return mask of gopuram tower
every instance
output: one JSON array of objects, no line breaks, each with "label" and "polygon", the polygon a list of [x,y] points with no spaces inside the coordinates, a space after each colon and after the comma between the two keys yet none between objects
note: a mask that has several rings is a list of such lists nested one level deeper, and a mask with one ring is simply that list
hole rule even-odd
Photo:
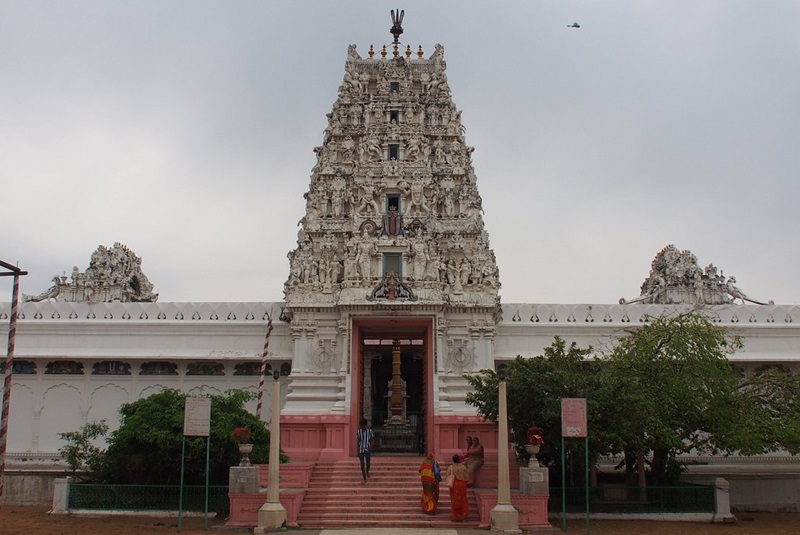
[{"label": "gopuram tower", "polygon": [[291,272],[286,282],[283,318],[288,321],[293,340],[292,380],[282,414],[282,448],[294,459],[331,459],[355,456],[355,431],[362,416],[369,421],[376,434],[375,452],[457,451],[459,432],[486,425],[464,401],[468,386],[462,374],[493,366],[492,345],[499,309],[497,265],[482,218],[481,200],[462,123],[447,82],[443,47],[439,44],[427,59],[421,46],[415,51],[400,42],[402,13],[392,13],[394,42],[362,57],[353,44],[348,47],[344,78],[316,156],[296,248],[288,254]]}]

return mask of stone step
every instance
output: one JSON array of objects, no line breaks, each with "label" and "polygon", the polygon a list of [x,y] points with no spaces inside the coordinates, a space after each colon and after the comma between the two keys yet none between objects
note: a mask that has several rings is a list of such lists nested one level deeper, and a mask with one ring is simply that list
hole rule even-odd
[{"label": "stone step", "polygon": [[[432,515],[422,512],[419,505],[413,508],[390,509],[382,508],[378,510],[369,508],[353,507],[349,504],[345,507],[340,506],[334,510],[320,510],[314,509],[306,510],[305,503],[298,518],[298,524],[303,527],[330,527],[347,525],[361,521],[366,525],[424,526],[433,523],[451,524],[449,506],[444,506],[440,503],[437,513]],[[479,522],[479,517],[475,504],[471,502],[469,515],[463,524],[477,526]]]},{"label": "stone step", "polygon": [[421,485],[418,471],[421,457],[399,457],[373,457],[371,465],[370,478],[366,484],[362,483],[358,459],[317,463],[311,477],[298,517],[298,525],[308,528],[383,527],[404,527],[437,528],[458,526],[476,527],[480,524],[475,495],[471,490],[468,494],[470,513],[465,522],[453,523],[450,519],[450,502],[448,489],[441,487],[438,512],[433,515],[421,512]]},{"label": "stone step", "polygon": [[440,511],[438,515],[424,519],[393,518],[375,519],[358,518],[352,519],[329,519],[317,521],[311,520],[298,521],[299,526],[306,529],[359,528],[367,528],[371,527],[382,528],[436,528],[440,529],[449,528],[479,528],[480,522],[476,519],[467,519],[459,524],[449,520],[449,512],[445,514]]},{"label": "stone step", "polygon": [[[339,507],[343,504],[351,505],[355,504],[370,505],[368,506],[395,507],[410,504],[418,505],[421,500],[421,491],[407,491],[395,489],[391,494],[387,493],[380,495],[369,494],[345,493],[327,493],[319,492],[317,493],[307,492],[303,501],[304,505],[316,504],[320,503],[325,504],[329,504],[333,507]],[[450,499],[448,492],[441,492],[439,498],[439,504],[447,504],[449,507]],[[468,493],[468,501],[473,501],[473,495]]]}]

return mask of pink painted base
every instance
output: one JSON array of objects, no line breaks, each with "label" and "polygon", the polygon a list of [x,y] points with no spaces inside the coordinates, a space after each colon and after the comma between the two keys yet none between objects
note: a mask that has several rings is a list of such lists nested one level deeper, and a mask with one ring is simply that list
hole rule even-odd
[{"label": "pink painted base", "polygon": [[[548,505],[549,495],[539,495],[512,493],[511,502],[519,511],[519,527],[525,529],[554,529],[548,521]],[[481,490],[475,490],[480,517],[480,528],[487,528],[491,526],[491,511],[497,503],[497,491]]]},{"label": "pink painted base", "polygon": [[[292,463],[280,465],[280,500],[287,512],[287,527],[297,527],[297,517],[314,467],[313,463]],[[236,494],[229,494],[230,508],[230,516],[225,526],[232,527],[256,527],[258,519],[257,515],[259,508],[266,502],[266,489],[268,485],[269,471],[269,465],[258,465],[259,471],[259,485],[262,490],[258,493]]]},{"label": "pink painted base", "polygon": [[[355,457],[355,436],[357,425],[352,415],[281,415],[281,448],[290,458],[292,462],[303,461],[332,461]],[[477,416],[435,416],[427,438],[427,449],[441,461],[448,462],[454,454],[463,454],[466,448],[466,436],[477,436],[483,445],[487,464],[497,460],[497,429],[495,425]],[[511,459],[516,458],[511,451]]]},{"label": "pink painted base", "polygon": [[[258,526],[258,512],[260,508],[266,501],[266,492],[255,494],[229,494],[230,506],[230,517],[226,523],[226,527],[245,527],[252,528]],[[281,490],[279,498],[281,503],[286,510],[287,516],[286,522],[288,527],[298,527],[297,518],[305,493],[305,489],[293,489],[289,490]]]},{"label": "pink painted base", "polygon": [[[279,488],[283,489],[296,488],[307,488],[309,483],[314,466],[313,463],[292,463],[286,464],[281,464],[279,471]],[[259,486],[262,488],[267,488],[269,479],[269,465],[258,465],[259,471]]]},{"label": "pink painted base", "polygon": [[299,461],[332,461],[350,457],[350,445],[355,436],[355,428],[351,426],[350,416],[316,415],[302,416],[282,415],[280,424],[281,448],[290,458],[292,462]]}]

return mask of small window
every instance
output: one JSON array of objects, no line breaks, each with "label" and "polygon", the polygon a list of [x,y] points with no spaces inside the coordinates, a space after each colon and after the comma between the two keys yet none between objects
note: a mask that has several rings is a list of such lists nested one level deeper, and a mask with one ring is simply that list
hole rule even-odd
[{"label": "small window", "polygon": [[386,211],[391,213],[392,209],[398,212],[400,211],[400,194],[389,194],[386,198]]},{"label": "small window", "polygon": [[388,146],[388,160],[399,160],[399,144],[391,144],[389,145]]},{"label": "small window", "polygon": [[400,83],[398,82],[390,82],[390,90],[393,92],[399,92],[400,90]]},{"label": "small window", "polygon": [[399,123],[399,111],[397,110],[390,110],[390,123],[392,122]]},{"label": "small window", "polygon": [[390,273],[397,273],[400,278],[402,278],[402,253],[383,253],[383,277]]}]

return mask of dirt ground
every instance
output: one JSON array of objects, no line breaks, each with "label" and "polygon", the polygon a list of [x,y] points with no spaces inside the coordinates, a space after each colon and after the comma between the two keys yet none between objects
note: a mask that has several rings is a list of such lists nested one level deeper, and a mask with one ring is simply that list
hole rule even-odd
[{"label": "dirt ground", "polygon": [[[177,518],[171,517],[164,518],[136,516],[93,516],[47,515],[48,507],[0,507],[0,535],[30,535],[34,533],[44,533],[55,535],[115,535],[170,534],[178,532]],[[595,520],[591,522],[591,533],[598,535],[763,535],[800,535],[800,513],[750,513],[737,515],[740,523],[733,525],[719,525],[699,523],[672,522]],[[204,518],[183,517],[180,534],[199,535],[207,532],[204,528]],[[208,531],[222,531],[234,533],[252,533],[252,530],[224,530],[224,519],[208,518]],[[583,521],[569,520],[568,533],[585,533],[586,529]],[[470,535],[482,533],[487,531],[458,528],[459,535]],[[320,530],[288,530],[305,535],[316,535]],[[561,521],[552,521],[556,533],[560,533]]]}]

